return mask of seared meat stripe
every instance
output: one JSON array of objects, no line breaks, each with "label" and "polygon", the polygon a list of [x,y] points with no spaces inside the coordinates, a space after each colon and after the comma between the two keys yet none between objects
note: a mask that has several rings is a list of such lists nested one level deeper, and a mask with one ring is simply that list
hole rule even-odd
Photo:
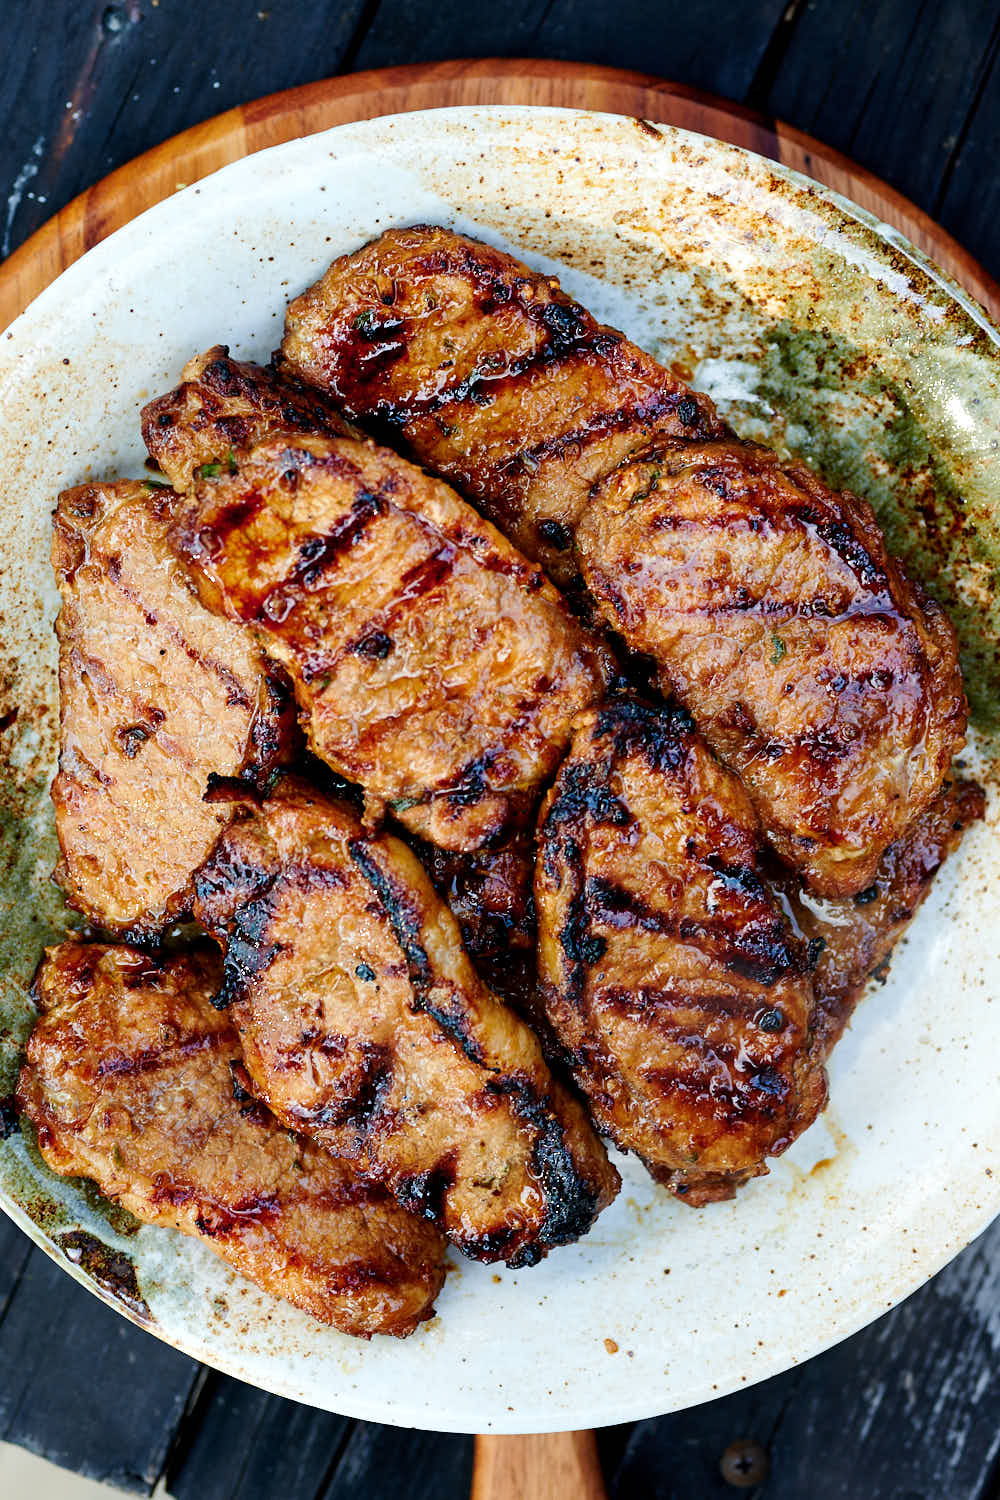
[{"label": "seared meat stripe", "polygon": [[172,1227],[199,1239],[259,1286],[347,1333],[406,1335],[429,1316],[444,1279],[443,1242],[435,1230],[402,1211],[386,1194],[311,1142],[289,1135],[247,1091],[238,1038],[229,1020],[209,1003],[222,979],[218,955],[196,952],[159,962],[131,948],[67,943],[47,951],[34,990],[42,1014],[29,1040],[17,1092],[19,1107],[36,1128],[41,1153],[56,1173],[89,1177],[107,1194],[147,1223]]},{"label": "seared meat stripe", "polygon": [[551,1077],[533,1033],[483,987],[465,953],[455,921],[409,849],[392,836],[370,837],[350,808],[321,797],[305,784],[288,777],[269,800],[232,824],[197,879],[196,914],[227,950],[220,999],[239,1031],[254,1090],[283,1123],[310,1136],[388,1188],[404,1206],[439,1224],[458,1247],[473,1258],[530,1266],[551,1248],[580,1237],[618,1190],[618,1178],[579,1104]]}]

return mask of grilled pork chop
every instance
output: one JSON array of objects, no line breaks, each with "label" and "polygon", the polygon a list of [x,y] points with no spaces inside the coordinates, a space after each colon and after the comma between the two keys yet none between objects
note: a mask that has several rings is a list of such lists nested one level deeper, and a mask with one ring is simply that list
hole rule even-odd
[{"label": "grilled pork chop", "polygon": [[357,430],[348,424],[323,392],[307,389],[293,379],[280,379],[270,370],[253,363],[233,361],[226,345],[216,345],[186,363],[179,387],[148,404],[142,412],[142,430],[147,449],[176,490],[186,491],[207,472],[227,470],[234,452],[252,446],[275,431],[336,436],[358,436]]},{"label": "grilled pork chop", "polygon": [[541,562],[559,584],[573,576],[572,534],[593,483],[658,431],[681,437],[718,436],[725,431],[708,398],[698,394],[614,329],[602,327],[554,281],[490,246],[438,227],[392,229],[356,252],[336,259],[319,282],[289,305],[281,368],[327,390],[351,417],[397,434],[419,461],[451,481],[528,556]]},{"label": "grilled pork chop", "polygon": [[16,1096],[21,1109],[37,1129],[40,1151],[56,1173],[86,1176],[143,1221],[176,1228],[201,1240],[259,1286],[346,1332],[365,1337],[377,1332],[405,1336],[429,1315],[443,1280],[443,1241],[430,1225],[422,1224],[315,1144],[292,1136],[243,1090],[241,1051],[230,1021],[209,1003],[222,977],[218,956],[197,952],[160,962],[125,946],[89,946],[70,941],[47,951],[34,990],[42,1014],[30,1038]]},{"label": "grilled pork chop", "polygon": [[55,874],[71,905],[111,932],[154,933],[187,909],[191,875],[207,855],[230,814],[228,807],[204,801],[214,779],[235,777],[260,788],[289,755],[295,732],[294,707],[280,670],[266,660],[246,629],[203,608],[165,539],[177,496],[145,483],[117,482],[82,486],[60,495],[54,519],[53,563],[63,602],[56,626],[60,651],[61,754],[52,792],[62,858]]},{"label": "grilled pork chop", "polygon": [[656,659],[661,687],[683,701],[713,749],[743,780],[774,849],[822,895],[852,895],[870,885],[883,852],[932,802],[964,737],[967,713],[953,628],[941,608],[910,581],[885,546],[870,506],[852,494],[832,492],[805,467],[752,444],[657,444],[621,466],[599,486],[577,532],[577,547],[588,588],[631,647]]},{"label": "grilled pork chop", "polygon": [[618,1190],[618,1178],[579,1104],[552,1079],[534,1036],[476,977],[462,946],[457,925],[408,847],[389,835],[369,837],[351,809],[288,777],[267,802],[230,826],[197,880],[196,915],[226,948],[225,975],[218,1002],[231,1008],[255,1091],[283,1123],[312,1137],[385,1185],[404,1206],[439,1224],[463,1251],[474,1258],[532,1265],[550,1248],[580,1237]]},{"label": "grilled pork chop", "polygon": [[202,481],[171,531],[172,543],[191,568],[207,605],[253,627],[262,645],[289,671],[313,751],[339,773],[365,788],[375,820],[389,807],[409,829],[445,848],[472,848],[497,837],[524,814],[562,757],[574,714],[603,693],[605,660],[543,575],[446,486],[372,442],[280,435],[233,459],[233,471]]},{"label": "grilled pork chop", "polygon": [[765,1158],[782,1152],[813,1120],[825,1101],[825,1079],[813,1055],[810,957],[806,944],[796,937],[758,871],[759,825],[739,780],[714,760],[685,713],[619,698],[581,716],[569,754],[541,811],[536,882],[541,1000],[597,1123],[620,1147],[638,1153],[655,1177],[692,1205],[730,1195],[741,1182],[766,1171]]}]

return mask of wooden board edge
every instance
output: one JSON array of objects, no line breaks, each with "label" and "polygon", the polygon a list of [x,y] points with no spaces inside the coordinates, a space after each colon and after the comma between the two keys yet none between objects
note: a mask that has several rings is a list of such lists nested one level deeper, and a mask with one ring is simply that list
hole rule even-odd
[{"label": "wooden board edge", "polygon": [[404,65],[335,77],[266,96],[197,124],[127,163],[70,202],[0,265],[0,331],[69,265],[119,227],[180,189],[253,152],[351,121],[421,109],[476,104],[540,104],[599,110],[670,124],[725,140],[810,176],[896,228],[955,279],[995,318],[1000,320],[1000,287],[967,251],[910,200],[843,155],[787,125],[692,88],[636,72],[594,65],[531,59],[455,59],[437,63]]}]

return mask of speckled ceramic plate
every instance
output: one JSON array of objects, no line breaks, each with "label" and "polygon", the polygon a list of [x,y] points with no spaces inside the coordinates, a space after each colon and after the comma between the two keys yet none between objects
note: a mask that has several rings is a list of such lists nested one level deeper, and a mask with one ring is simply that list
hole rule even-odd
[{"label": "speckled ceramic plate", "polygon": [[[32,1012],[26,989],[40,951],[69,921],[47,879],[56,854],[47,792],[56,742],[55,593],[47,562],[53,494],[91,476],[140,472],[139,405],[174,382],[185,358],[216,340],[243,357],[266,357],[279,341],[285,300],[313,280],[330,259],[391,225],[423,220],[461,226],[560,274],[568,290],[710,391],[739,430],[797,451],[872,499],[895,545],[950,606],[961,633],[976,726],[969,763],[988,761],[1000,703],[996,644],[1000,547],[1000,337],[960,291],[882,224],[793,173],[719,142],[614,117],[541,108],[435,111],[345,126],[241,161],[153,209],[91,251],[40,297],[0,340],[0,502],[3,771],[0,951],[0,1096],[11,1088]],[[33,1237],[92,1289],[187,1353],[269,1389],[355,1416],[443,1429],[533,1431],[619,1422],[691,1404],[777,1372],[842,1338],[917,1288],[1000,1212],[1000,888],[996,798],[985,822],[967,836],[894,959],[888,982],[867,997],[831,1065],[831,1104],[823,1120],[734,1202],[695,1212],[677,1204],[626,1161],[622,1194],[585,1241],[517,1274],[464,1263],[449,1276],[436,1319],[407,1341],[353,1342],[254,1290],[201,1246],[167,1231],[131,1227],[80,1184],[55,1179],[16,1131],[0,1147],[0,1202]]]}]

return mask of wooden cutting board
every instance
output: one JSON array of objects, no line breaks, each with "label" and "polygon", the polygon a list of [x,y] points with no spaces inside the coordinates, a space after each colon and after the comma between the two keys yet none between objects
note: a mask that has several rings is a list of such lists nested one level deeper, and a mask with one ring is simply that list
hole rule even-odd
[{"label": "wooden cutting board", "polygon": [[0,329],[7,326],[57,275],[93,245],[165,196],[250,153],[343,123],[388,114],[455,105],[510,104],[554,105],[618,113],[679,126],[742,146],[816,178],[894,226],[945,269],[1000,321],[1000,286],[930,217],[873,175],[803,133],[735,105],[653,77],[591,65],[549,61],[479,59],[413,65],[346,75],[272,95],[221,114],[176,136],[125,165],[72,201],[0,266]]}]

